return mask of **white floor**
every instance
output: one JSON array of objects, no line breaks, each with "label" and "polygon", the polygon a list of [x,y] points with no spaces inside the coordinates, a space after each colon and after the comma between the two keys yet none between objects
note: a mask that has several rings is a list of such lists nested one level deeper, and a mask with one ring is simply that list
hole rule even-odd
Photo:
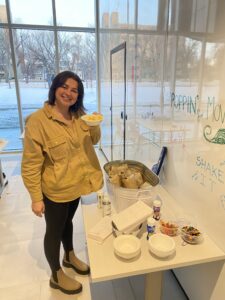
[{"label": "white floor", "polygon": [[[89,283],[89,276],[78,276],[72,270],[64,269],[71,276],[83,283],[83,290],[81,294],[74,296],[68,296],[56,290],[52,290],[49,286],[49,281],[50,271],[43,252],[43,239],[45,227],[44,219],[36,217],[31,211],[29,196],[22,182],[20,174],[20,167],[21,155],[7,155],[1,154],[2,168],[7,176],[9,182],[2,194],[0,200],[0,300],[64,300],[68,299],[91,300],[140,300],[144,299],[144,276],[138,276],[99,283]],[[77,255],[88,262],[81,207],[80,206],[74,219],[74,244]],[[180,288],[171,272],[169,271],[165,273],[163,285],[163,300],[183,300],[187,299]],[[100,161],[104,164],[104,158],[99,153]]]}]

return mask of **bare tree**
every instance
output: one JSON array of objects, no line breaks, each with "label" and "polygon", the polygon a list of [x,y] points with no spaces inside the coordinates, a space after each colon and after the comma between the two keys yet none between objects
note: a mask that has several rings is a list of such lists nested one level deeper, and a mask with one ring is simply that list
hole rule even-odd
[{"label": "bare tree", "polygon": [[80,67],[82,71],[82,77],[86,79],[86,87],[88,87],[88,82],[89,80],[92,88],[92,84],[93,80],[96,76],[96,59],[95,40],[95,35],[90,33],[91,34],[86,34],[83,43],[83,49],[81,57]]},{"label": "bare tree", "polygon": [[73,71],[77,70],[76,69],[79,64],[81,55],[82,47],[82,37],[80,34],[76,33],[61,32],[58,36],[59,49],[60,63],[60,68],[63,69],[67,69]]},{"label": "bare tree", "polygon": [[[14,41],[17,64],[18,77],[24,79],[28,83],[30,79],[36,80],[39,79],[46,79],[50,85],[52,79],[55,74],[55,59],[56,61],[55,50],[54,35],[52,31],[30,30],[14,30]],[[60,70],[65,69],[77,72],[88,84],[88,81],[92,82],[95,77],[95,61],[96,57],[95,50],[95,35],[90,33],[86,34],[82,34],[74,32],[59,32],[58,35],[59,55],[60,59],[59,58]],[[1,57],[0,68],[7,65],[7,61],[10,61],[10,53],[7,47],[7,40],[4,36],[2,30],[0,33],[0,41],[2,41],[0,48]],[[4,72],[6,73],[10,68],[6,68]]]},{"label": "bare tree", "polygon": [[9,88],[11,88],[10,82],[10,78],[13,76],[11,74],[12,70],[11,61],[11,57],[9,41],[8,30],[6,29],[0,29],[0,70],[1,74],[0,78],[1,80],[1,77],[5,79],[5,82],[9,84]]}]

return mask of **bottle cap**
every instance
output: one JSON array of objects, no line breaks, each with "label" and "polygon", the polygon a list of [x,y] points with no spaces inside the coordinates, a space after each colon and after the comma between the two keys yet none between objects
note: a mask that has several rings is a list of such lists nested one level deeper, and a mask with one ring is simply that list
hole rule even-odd
[{"label": "bottle cap", "polygon": [[154,218],[150,217],[147,219],[147,224],[151,226],[154,226],[156,224],[156,220]]},{"label": "bottle cap", "polygon": [[103,190],[98,190],[97,193],[98,195],[102,195],[104,193]]},{"label": "bottle cap", "polygon": [[161,203],[162,204],[160,200],[154,200],[153,202],[153,206],[157,207],[161,207]]}]

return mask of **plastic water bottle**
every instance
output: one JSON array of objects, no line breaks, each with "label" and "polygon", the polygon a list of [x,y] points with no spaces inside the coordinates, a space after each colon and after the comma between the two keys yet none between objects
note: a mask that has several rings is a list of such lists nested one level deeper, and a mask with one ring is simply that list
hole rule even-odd
[{"label": "plastic water bottle", "polygon": [[154,218],[150,217],[147,219],[147,241],[151,235],[155,233],[155,228],[156,220]]},{"label": "plastic water bottle", "polygon": [[111,202],[109,197],[106,193],[103,198],[102,204],[103,212],[103,217],[106,216],[112,215],[111,214]]},{"label": "plastic water bottle", "polygon": [[98,200],[97,204],[98,202],[97,206],[98,208],[102,208],[102,204],[104,196],[104,194],[103,190],[99,190],[98,192],[97,190],[97,202]]}]

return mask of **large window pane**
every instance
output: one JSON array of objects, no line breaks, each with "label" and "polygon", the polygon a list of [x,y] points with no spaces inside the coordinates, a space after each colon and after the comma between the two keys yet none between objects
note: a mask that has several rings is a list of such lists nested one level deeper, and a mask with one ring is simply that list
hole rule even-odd
[{"label": "large window pane", "polygon": [[55,68],[55,54],[54,37],[53,32],[36,30],[15,30],[14,33],[15,49],[17,61],[17,71],[18,75],[23,116],[24,118],[32,112],[43,106],[43,102],[47,100],[48,90],[52,79],[56,73]]},{"label": "large window pane", "polygon": [[65,32],[59,32],[58,37],[59,46],[60,64],[60,70],[70,70],[76,73],[81,77],[84,82],[85,93],[84,104],[88,111],[89,112],[97,111],[96,86],[96,62],[95,39],[95,34],[89,33]]},{"label": "large window pane", "polygon": [[53,23],[52,12],[52,1],[50,0],[38,0],[40,1],[32,0],[10,0],[10,6],[11,10],[12,20],[13,23],[26,24],[50,25],[54,24]]},{"label": "large window pane", "polygon": [[9,45],[9,41],[8,30],[0,28],[0,139],[4,139],[8,141],[8,143],[4,150],[16,150],[22,148],[20,137],[20,130],[18,113],[17,100],[15,86],[14,76],[12,64],[11,59],[11,54]]},{"label": "large window pane", "polygon": [[66,0],[68,1],[62,0],[56,0],[56,9],[57,21],[57,25],[65,26],[82,27],[94,27],[95,21],[95,17],[94,19],[95,14],[94,9],[94,0]]},{"label": "large window pane", "polygon": [[7,21],[7,16],[6,9],[5,0],[0,0],[0,23],[6,23]]},{"label": "large window pane", "polygon": [[100,0],[99,11],[100,9],[100,27],[107,28],[134,28],[135,18],[135,1],[133,0],[120,1],[118,0],[111,1],[111,2],[103,0]]},{"label": "large window pane", "polygon": [[143,0],[139,0],[138,3],[138,28],[141,29],[155,29],[157,25],[158,9],[158,0],[148,0],[150,1]]}]

